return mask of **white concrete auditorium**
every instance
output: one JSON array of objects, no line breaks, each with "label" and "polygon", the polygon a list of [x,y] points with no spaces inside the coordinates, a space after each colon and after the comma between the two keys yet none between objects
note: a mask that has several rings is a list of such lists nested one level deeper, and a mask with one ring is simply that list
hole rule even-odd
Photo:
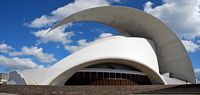
[{"label": "white concrete auditorium", "polygon": [[52,30],[62,25],[73,22],[89,21],[104,24],[118,31],[122,35],[108,37],[95,41],[81,49],[59,61],[50,67],[48,68],[35,69],[20,71],[14,71],[2,74],[1,75],[1,82],[4,82],[8,84],[25,85],[152,85],[161,84],[165,85],[174,84],[196,84],[195,77],[193,67],[187,52],[185,48],[182,43],[174,32],[167,26],[159,20],[152,16],[146,13],[132,8],[117,6],[102,6],[104,7],[99,7],[87,9],[73,14],[65,18],[54,25],[49,32],[53,32]]}]

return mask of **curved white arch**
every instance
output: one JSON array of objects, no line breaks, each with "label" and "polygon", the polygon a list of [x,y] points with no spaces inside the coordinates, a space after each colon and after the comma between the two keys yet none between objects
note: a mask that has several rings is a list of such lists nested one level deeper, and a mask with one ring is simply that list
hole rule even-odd
[{"label": "curved white arch", "polygon": [[130,66],[131,67],[132,67],[136,68],[144,73],[145,73],[152,83],[153,84],[166,84],[165,80],[162,77],[162,76],[147,66],[143,64],[135,62],[129,59],[121,58],[123,59],[115,58],[117,59],[111,58],[106,58],[102,59],[97,59],[89,61],[90,62],[83,63],[72,68],[62,73],[53,80],[52,81],[50,84],[51,85],[64,85],[67,80],[78,71],[89,66],[95,65],[96,64],[107,63],[111,62],[113,63],[117,63]]},{"label": "curved white arch", "polygon": [[[120,36],[112,36],[114,37],[110,37],[102,39],[98,41],[93,42],[92,44],[70,55],[49,68],[49,72],[54,71],[52,75],[46,78],[42,83],[39,84],[46,85],[50,85],[48,84],[55,85],[64,85],[64,81],[65,82],[75,73],[81,69],[85,69],[84,68],[95,64],[99,64],[107,62],[115,62],[137,68],[138,69],[147,75],[154,85],[155,84],[165,84],[165,82],[161,75],[159,73],[157,58],[153,48],[149,42],[149,41],[143,38],[126,37]],[[127,51],[122,51],[125,50]]]},{"label": "curved white arch", "polygon": [[130,8],[126,7],[112,6],[104,6],[106,7],[101,7],[93,8],[78,12],[70,16],[65,18],[58,23],[54,26],[52,28],[50,31],[55,28],[62,25],[70,22],[79,21],[93,21],[105,24],[121,32],[125,35],[136,37],[141,37],[153,40],[155,44],[156,52],[158,59],[159,65],[159,69],[161,74],[166,73],[170,73],[172,77],[173,77],[191,82],[191,83],[195,83],[195,77],[193,68],[190,60],[186,50],[185,48],[179,39],[174,32],[171,31],[167,26],[157,19],[150,15],[146,13]]}]

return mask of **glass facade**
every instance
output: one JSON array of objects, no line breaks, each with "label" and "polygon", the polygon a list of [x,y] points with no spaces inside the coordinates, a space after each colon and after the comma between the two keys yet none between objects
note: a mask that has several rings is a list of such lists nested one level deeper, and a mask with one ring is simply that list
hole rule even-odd
[{"label": "glass facade", "polygon": [[101,72],[78,72],[72,76],[65,84],[66,85],[151,85],[151,83],[147,76],[143,75],[129,74],[121,73],[117,73]]},{"label": "glass facade", "polygon": [[141,71],[137,69],[126,65],[114,63],[105,63],[103,64],[98,64],[90,66],[86,68],[75,73],[65,84],[66,85],[151,85],[151,83],[147,76],[141,72]]}]

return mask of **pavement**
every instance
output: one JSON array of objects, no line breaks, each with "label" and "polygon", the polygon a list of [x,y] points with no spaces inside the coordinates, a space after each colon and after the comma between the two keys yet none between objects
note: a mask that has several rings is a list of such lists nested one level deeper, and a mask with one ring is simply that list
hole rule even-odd
[{"label": "pavement", "polygon": [[196,94],[200,95],[200,84],[191,85],[136,85],[118,86],[105,86],[101,85],[95,86],[96,85],[88,86],[90,85],[78,86],[43,86],[25,85],[1,85],[0,88],[0,95],[136,95],[134,94],[141,95],[148,95],[153,94],[151,95],[160,94],[166,95],[171,94],[169,95],[177,94],[192,95]]}]

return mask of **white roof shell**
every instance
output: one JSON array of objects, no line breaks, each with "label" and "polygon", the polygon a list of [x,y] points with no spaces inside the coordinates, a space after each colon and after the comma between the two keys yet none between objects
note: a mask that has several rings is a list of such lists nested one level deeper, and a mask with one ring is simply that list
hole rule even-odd
[{"label": "white roof shell", "polygon": [[104,6],[106,7],[101,7],[93,8],[81,11],[71,15],[71,16],[65,18],[56,24],[50,31],[56,28],[57,27],[67,23],[78,21],[92,21],[102,23],[111,27],[117,30],[127,36],[136,37],[141,37],[149,39],[153,41],[155,45],[155,51],[157,56],[159,69],[160,74],[169,73],[172,77],[183,80],[188,81],[192,83],[195,83],[195,77],[193,68],[190,60],[186,50],[182,43],[173,31],[168,27],[160,21],[154,17],[144,12],[133,9],[132,8],[115,6]]},{"label": "white roof shell", "polygon": [[136,68],[146,74],[153,84],[166,84],[165,80],[162,77],[159,73],[159,71],[157,57],[154,51],[153,47],[149,42],[149,41],[143,38],[128,37],[118,36],[112,36],[114,37],[110,37],[99,40],[94,42],[88,46],[83,48],[76,52],[70,55],[53,65],[52,67],[48,68],[32,70],[28,70],[20,73],[23,77],[24,75],[26,80],[27,84],[36,85],[64,85],[65,82],[74,74],[78,71],[92,65],[111,62],[112,63],[117,63],[127,65]]}]

